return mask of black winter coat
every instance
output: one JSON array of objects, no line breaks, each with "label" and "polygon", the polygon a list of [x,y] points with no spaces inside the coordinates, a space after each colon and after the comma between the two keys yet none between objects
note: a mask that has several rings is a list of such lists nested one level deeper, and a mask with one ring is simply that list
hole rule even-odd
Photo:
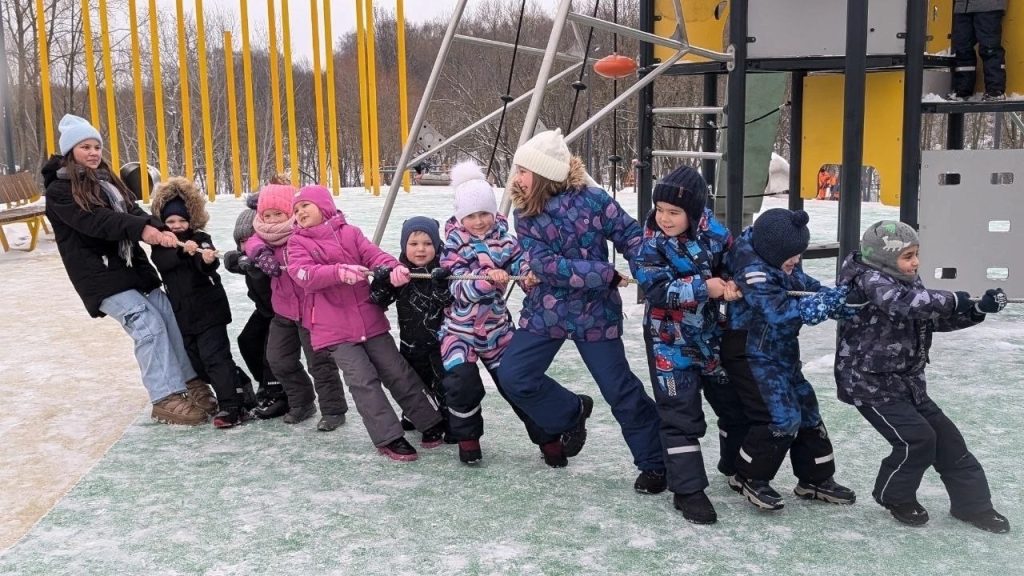
[{"label": "black winter coat", "polygon": [[[203,261],[200,253],[190,256],[181,248],[166,248],[154,245],[152,252],[153,261],[162,276],[180,331],[185,335],[194,335],[216,326],[230,324],[231,314],[227,296],[216,270],[219,266],[219,259],[208,265]],[[213,248],[210,236],[203,231],[189,231],[178,236],[182,242],[191,240],[204,248]]]},{"label": "black winter coat", "polygon": [[[52,225],[59,252],[71,282],[92,318],[105,316],[99,308],[103,300],[110,296],[132,289],[147,293],[160,287],[160,279],[140,245],[144,227],[148,224],[159,228],[163,225],[132,201],[126,213],[117,212],[108,204],[94,207],[91,211],[83,210],[73,200],[70,181],[56,177],[62,165],[62,157],[53,155],[41,169],[46,189],[46,215]],[[125,239],[133,241],[130,267],[119,253],[119,242]]]},{"label": "black winter coat", "polygon": [[[434,354],[440,355],[438,332],[444,317],[444,311],[452,299],[447,280],[442,283],[436,283],[432,280],[414,279],[404,286],[396,288],[391,285],[388,277],[375,278],[371,286],[371,301],[385,309],[393,302],[397,302],[396,306],[400,333],[400,351],[405,358],[424,357]],[[414,273],[428,273],[439,266],[437,258],[425,267],[413,267],[403,258],[399,259]]]}]

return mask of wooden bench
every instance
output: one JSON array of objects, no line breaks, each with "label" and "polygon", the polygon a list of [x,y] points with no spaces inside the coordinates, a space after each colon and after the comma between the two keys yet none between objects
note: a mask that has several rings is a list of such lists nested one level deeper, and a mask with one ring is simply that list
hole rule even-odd
[{"label": "wooden bench", "polygon": [[10,250],[9,243],[3,231],[3,225],[23,222],[27,224],[31,235],[31,240],[28,250],[32,251],[36,247],[40,230],[50,231],[45,220],[45,205],[39,201],[41,197],[40,189],[30,172],[22,172],[11,175],[0,175],[0,244],[5,252]]}]

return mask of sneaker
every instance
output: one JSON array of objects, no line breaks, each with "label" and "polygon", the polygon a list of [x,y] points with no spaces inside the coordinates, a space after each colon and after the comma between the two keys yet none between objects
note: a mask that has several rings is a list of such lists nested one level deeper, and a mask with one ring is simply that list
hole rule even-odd
[{"label": "sneaker", "polygon": [[566,457],[573,457],[579,454],[586,441],[587,432],[585,425],[593,410],[593,399],[586,395],[578,395],[581,402],[581,413],[575,426],[567,431],[562,433],[561,440],[563,447],[563,452]]},{"label": "sneaker", "polygon": [[761,509],[775,511],[784,508],[784,501],[780,494],[771,487],[768,481],[760,480],[749,480],[735,474],[734,478],[740,483],[741,488],[740,493],[756,506]]},{"label": "sneaker", "polygon": [[727,476],[728,487],[732,490],[742,495],[742,482],[736,474]]},{"label": "sneaker", "polygon": [[249,412],[243,408],[231,408],[233,409],[221,410],[213,417],[212,422],[213,427],[221,429],[231,428],[242,424],[252,418]]},{"label": "sneaker", "polygon": [[684,518],[691,523],[705,525],[713,524],[717,522],[717,514],[711,502],[703,491],[700,491],[689,494],[675,494],[673,498],[673,504],[676,509],[682,512]]},{"label": "sneaker", "polygon": [[292,407],[287,414],[284,415],[283,421],[287,424],[297,424],[310,418],[316,414],[316,407],[311,404],[304,407]]},{"label": "sneaker", "polygon": [[218,404],[216,398],[211,390],[210,385],[196,377],[186,383],[187,394],[194,404],[208,414],[213,415],[218,412]]},{"label": "sneaker", "polygon": [[275,398],[267,398],[260,402],[260,403],[254,411],[256,417],[262,419],[271,419],[283,416],[289,412],[289,404],[287,398],[283,394]]},{"label": "sneaker", "polygon": [[201,424],[207,421],[207,416],[206,412],[194,404],[193,400],[184,392],[166,397],[153,405],[151,417],[158,422],[166,424],[173,424],[193,426]]},{"label": "sneaker", "polygon": [[322,431],[333,431],[345,423],[346,419],[345,414],[338,414],[336,415],[323,415],[317,425],[317,430]]},{"label": "sneaker", "polygon": [[416,430],[415,425],[411,421],[407,419],[404,413],[401,417],[400,422],[402,429],[407,432]]},{"label": "sneaker", "polygon": [[469,465],[475,465],[482,461],[482,453],[479,441],[477,440],[463,440],[458,442],[459,452],[459,458],[462,463]]},{"label": "sneaker", "polygon": [[564,453],[561,440],[559,439],[540,445],[540,450],[544,461],[549,467],[556,468],[567,467],[568,461]]},{"label": "sneaker", "polygon": [[667,487],[667,480],[665,471],[641,471],[634,484],[634,490],[639,493],[644,494],[659,494],[665,491]]},{"label": "sneaker", "polygon": [[991,92],[987,92],[983,95],[982,100],[985,101],[1002,101],[1006,100],[1005,92],[997,92],[993,91]]},{"label": "sneaker", "polygon": [[980,529],[999,534],[1011,531],[1008,519],[993,509],[991,508],[985,511],[973,514],[967,515],[953,513],[952,515],[958,519],[966,522]]},{"label": "sneaker", "polygon": [[422,433],[421,446],[426,449],[436,448],[444,443],[444,439],[445,429],[443,421],[442,421]]},{"label": "sneaker", "polygon": [[393,460],[403,462],[408,462],[416,460],[418,456],[414,447],[403,437],[399,438],[382,447],[378,447],[378,452]]},{"label": "sneaker", "polygon": [[817,484],[808,482],[800,481],[794,489],[794,494],[803,499],[815,499],[835,504],[853,504],[857,500],[854,491],[837,483],[831,477],[826,480]]},{"label": "sneaker", "polygon": [[879,502],[879,504],[889,510],[893,517],[902,523],[911,526],[922,526],[928,522],[929,518],[928,511],[915,500],[910,502],[898,504],[894,504]]}]

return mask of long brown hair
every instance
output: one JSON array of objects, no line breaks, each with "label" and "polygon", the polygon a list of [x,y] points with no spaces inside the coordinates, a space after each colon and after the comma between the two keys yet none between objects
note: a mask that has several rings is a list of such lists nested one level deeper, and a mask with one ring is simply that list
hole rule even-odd
[{"label": "long brown hair", "polygon": [[565,188],[565,183],[557,183],[533,172],[532,186],[528,193],[518,186],[515,186],[511,195],[515,205],[520,211],[522,217],[531,217],[542,213],[548,200],[562,192]]},{"label": "long brown hair", "polygon": [[71,185],[72,196],[76,204],[84,210],[90,211],[97,206],[103,206],[107,204],[106,195],[102,190],[97,172],[104,171],[109,175],[109,182],[115,186],[121,193],[127,206],[137,201],[132,193],[118,176],[111,169],[105,159],[101,159],[99,166],[95,170],[77,162],[74,157],[73,149],[63,156],[63,165],[66,169]]}]

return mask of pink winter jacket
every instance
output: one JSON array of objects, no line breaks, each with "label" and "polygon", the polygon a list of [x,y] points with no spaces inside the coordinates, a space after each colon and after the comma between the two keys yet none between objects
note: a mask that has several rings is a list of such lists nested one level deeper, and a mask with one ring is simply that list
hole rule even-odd
[{"label": "pink winter jacket", "polygon": [[282,274],[276,277],[271,277],[271,303],[275,313],[296,322],[301,319],[302,304],[304,297],[304,290],[296,284],[286,271],[289,259],[288,244],[275,247],[265,243],[257,234],[253,234],[244,244],[244,251],[248,257],[253,258],[262,248],[267,247],[272,248],[274,257],[282,266]]},{"label": "pink winter jacket", "polygon": [[399,262],[368,240],[357,226],[348,225],[342,213],[338,214],[322,224],[307,229],[297,228],[289,239],[287,246],[289,251],[288,274],[306,295],[302,307],[302,324],[311,331],[312,347],[316,350],[343,343],[361,342],[390,331],[390,325],[382,309],[370,301],[369,280],[351,285],[341,283],[338,276],[338,264],[362,265],[370,269],[380,266],[397,267]]}]

